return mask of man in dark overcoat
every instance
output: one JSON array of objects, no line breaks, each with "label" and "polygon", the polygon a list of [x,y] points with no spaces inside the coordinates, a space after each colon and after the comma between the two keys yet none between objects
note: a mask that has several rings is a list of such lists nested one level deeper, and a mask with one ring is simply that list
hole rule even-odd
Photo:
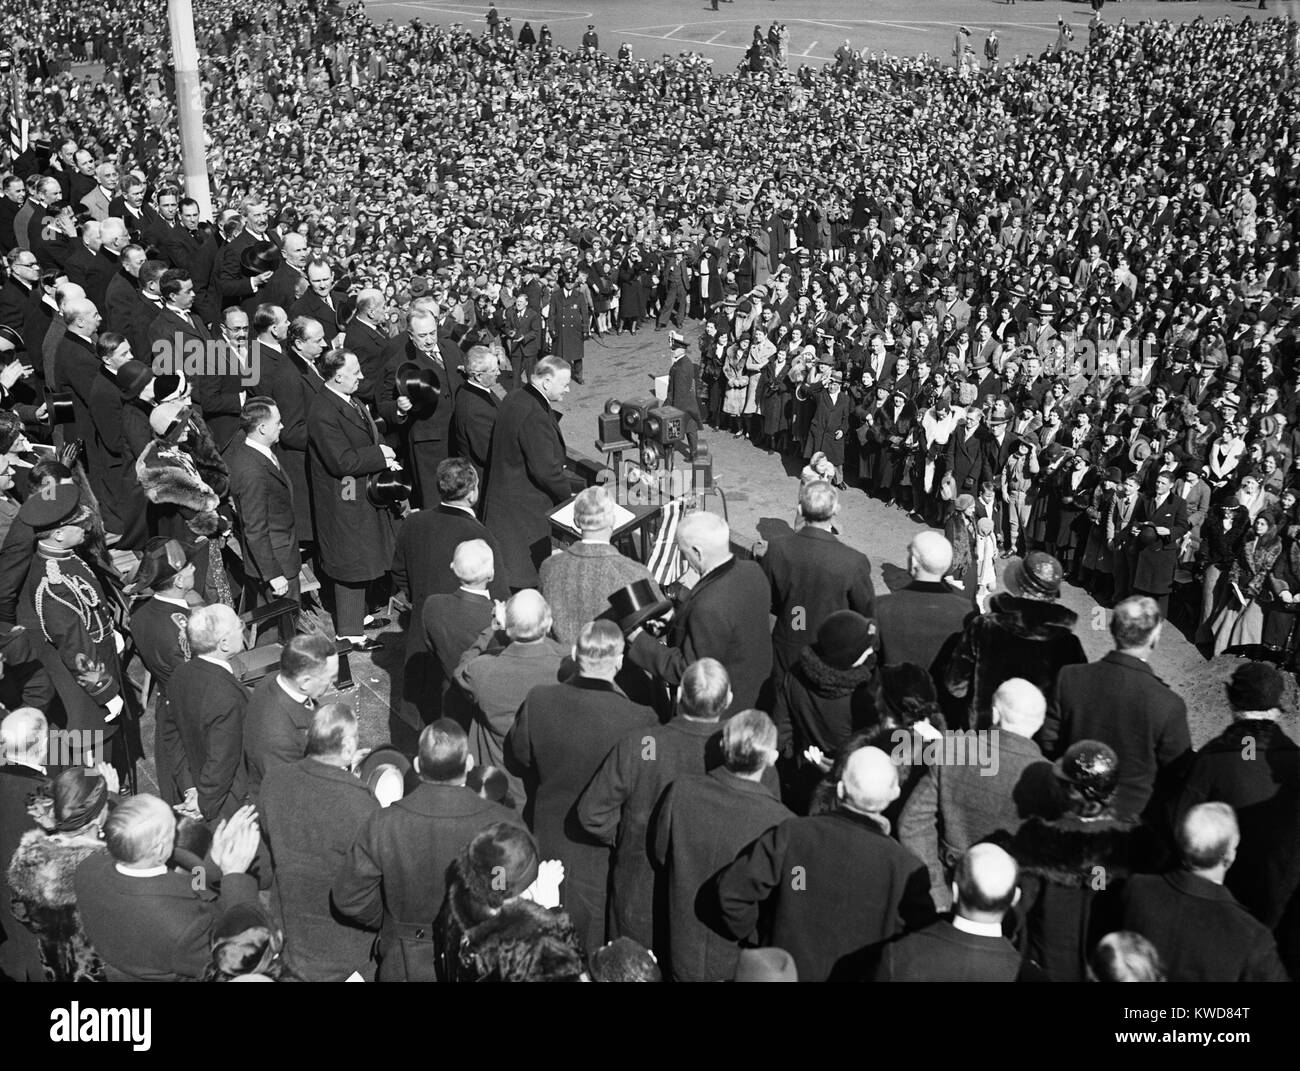
[{"label": "man in dark overcoat", "polygon": [[358,833],[332,885],[333,902],[341,914],[378,933],[378,981],[435,981],[433,923],[445,901],[447,868],[479,831],[499,821],[522,825],[517,813],[465,787],[466,774],[473,764],[464,730],[446,718],[429,725],[422,733],[415,765],[421,783],[401,800],[373,812]]},{"label": "man in dark overcoat", "polygon": [[395,544],[392,515],[386,507],[376,506],[367,493],[367,477],[400,467],[392,448],[383,444],[374,420],[354,396],[361,382],[360,361],[348,350],[334,350],[321,359],[319,367],[326,386],[314,399],[307,420],[310,478],[316,517],[316,536],[321,569],[335,584],[335,622],[338,635],[365,649],[373,649],[363,634],[367,586],[387,572]]},{"label": "man in dark overcoat", "polygon": [[805,524],[792,536],[772,542],[759,562],[771,586],[771,608],[777,619],[772,636],[776,678],[781,677],[795,663],[804,647],[811,643],[823,621],[835,611],[850,610],[872,618],[875,594],[871,576],[871,565],[865,554],[841,542],[831,529],[839,510],[838,492],[828,482],[817,480],[800,487],[799,506]]},{"label": "man in dark overcoat", "polygon": [[253,689],[245,714],[243,742],[250,799],[256,804],[265,774],[275,766],[294,762],[306,756],[310,725],[319,700],[332,685],[339,673],[335,642],[318,633],[294,635],[282,648],[279,671],[264,678]]},{"label": "man in dark overcoat", "polygon": [[1112,612],[1110,628],[1116,648],[1096,663],[1062,666],[1056,681],[1056,695],[1039,738],[1045,754],[1053,759],[1079,740],[1095,740],[1109,745],[1119,757],[1119,781],[1112,808],[1122,817],[1141,818],[1151,801],[1161,774],[1168,780],[1172,767],[1192,750],[1185,702],[1149,667],[1148,660],[1158,644],[1164,623],[1153,598],[1136,596],[1120,602]]},{"label": "man in dark overcoat", "polygon": [[634,729],[624,735],[609,752],[578,799],[573,814],[582,830],[597,842],[613,850],[606,922],[610,940],[626,936],[648,948],[666,947],[663,911],[656,912],[656,873],[650,853],[649,827],[669,785],[684,775],[700,775],[719,763],[718,732],[720,721],[732,697],[727,672],[715,658],[702,658],[687,669],[677,692],[677,714],[668,724]]},{"label": "man in dark overcoat", "polygon": [[703,423],[699,406],[699,387],[697,366],[690,360],[686,339],[679,332],[673,331],[669,339],[672,358],[668,378],[666,404],[684,412],[684,432],[686,436],[686,445],[677,444],[678,448],[685,450],[688,461],[695,456],[698,443],[698,432]]},{"label": "man in dark overcoat", "polygon": [[607,885],[611,858],[609,847],[584,831],[576,819],[575,804],[613,746],[636,729],[654,727],[657,719],[649,708],[632,703],[613,681],[622,664],[625,643],[621,633],[611,621],[593,621],[583,627],[575,647],[578,674],[562,684],[538,685],[529,692],[506,739],[506,759],[523,773],[528,802],[523,815],[536,836],[541,856],[564,862],[563,906],[587,948],[600,948],[605,942]]},{"label": "man in dark overcoat", "polygon": [[103,827],[110,850],[90,853],[77,868],[73,881],[78,914],[87,937],[105,964],[106,981],[115,982],[199,981],[212,961],[212,933],[225,911],[238,904],[258,908],[256,880],[247,873],[260,844],[257,820],[251,807],[242,808],[215,832],[206,862],[192,873],[170,867],[175,841],[176,818],[171,809],[155,796],[139,795],[118,802]]},{"label": "man in dark overcoat", "polygon": [[452,455],[469,460],[473,464],[481,479],[487,470],[492,432],[496,420],[498,403],[492,389],[496,383],[499,372],[497,357],[484,346],[476,346],[471,348],[466,356],[464,384],[456,391],[450,428]]},{"label": "man in dark overcoat", "polygon": [[[448,361],[439,341],[439,325],[436,313],[418,307],[409,317],[407,333],[394,339],[388,350],[384,378],[378,394],[379,413],[389,429],[398,429],[402,453],[415,487],[417,500],[423,508],[436,502],[437,466],[451,454],[450,428],[456,391],[462,380],[455,361]],[[437,385],[436,401],[421,402],[406,395],[404,384],[397,383],[397,372],[407,362],[432,375]]]},{"label": "man in dark overcoat", "polygon": [[558,357],[540,360],[529,384],[510,393],[499,407],[490,450],[484,521],[497,538],[504,556],[497,569],[512,589],[538,586],[538,565],[551,554],[550,511],[570,496],[570,485],[564,469],[566,457],[565,443],[552,405],[562,400],[568,392],[571,376],[569,364]]},{"label": "man in dark overcoat", "polygon": [[168,724],[162,735],[170,766],[188,811],[196,812],[207,824],[230,818],[247,802],[248,790],[243,745],[244,718],[249,696],[247,688],[237,679],[229,663],[243,648],[242,623],[231,608],[218,603],[194,611],[187,624],[187,635],[193,658],[176,667],[168,684],[166,712]]},{"label": "man in dark overcoat", "polygon": [[668,946],[656,951],[674,981],[729,981],[734,975],[740,947],[717,932],[716,914],[700,911],[701,899],[713,906],[704,886],[760,835],[793,815],[761,780],[777,756],[777,730],[768,715],[751,709],[728,720],[723,728],[721,747],[724,765],[702,775],[681,776],[669,786],[651,830],[653,859],[665,873]]},{"label": "man in dark overcoat", "polygon": [[285,936],[285,961],[297,977],[307,981],[344,981],[356,971],[366,978],[373,972],[369,964],[373,935],[335,912],[331,903],[331,886],[361,829],[380,803],[350,769],[357,752],[357,721],[347,705],[331,704],[309,713],[305,758],[272,766],[263,780],[258,804],[273,864],[273,887]]},{"label": "man in dark overcoat", "polygon": [[1162,615],[1166,614],[1175,571],[1178,565],[1180,542],[1190,528],[1186,502],[1173,492],[1173,473],[1163,472],[1157,477],[1154,497],[1140,498],[1134,511],[1131,528],[1132,538],[1126,546],[1131,565],[1131,582],[1134,593],[1149,595],[1157,600]]},{"label": "man in dark overcoat", "polygon": [[897,772],[888,755],[876,748],[863,746],[848,756],[837,789],[836,808],[818,815],[791,818],[765,832],[719,875],[716,886],[723,930],[738,941],[757,940],[760,944],[784,949],[794,958],[800,982],[861,978],[867,970],[873,947],[934,918],[927,870],[922,861],[891,838],[881,813],[899,794]]},{"label": "man in dark overcoat", "polygon": [[315,362],[325,350],[326,342],[322,326],[311,318],[300,318],[290,322],[285,353],[272,372],[268,392],[279,410],[282,426],[279,439],[280,459],[288,473],[293,497],[295,527],[299,541],[314,541],[315,535],[311,485],[308,477],[308,414],[316,397],[326,388]]},{"label": "man in dark overcoat", "polygon": [[727,670],[734,694],[730,713],[756,706],[772,668],[772,641],[767,618],[772,600],[770,585],[757,562],[737,560],[731,552],[729,528],[724,520],[713,513],[697,512],[685,518],[678,526],[677,543],[685,558],[702,577],[679,603],[662,643],[637,627],[630,635],[629,660],[669,688],[676,688],[690,664],[703,657],[716,658]]}]

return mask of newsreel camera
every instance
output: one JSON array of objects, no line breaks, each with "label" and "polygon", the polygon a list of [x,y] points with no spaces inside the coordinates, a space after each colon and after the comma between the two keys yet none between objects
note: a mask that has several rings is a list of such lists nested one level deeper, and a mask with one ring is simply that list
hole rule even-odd
[{"label": "newsreel camera", "polygon": [[[670,498],[713,489],[712,461],[705,442],[697,442],[693,460],[689,466],[672,472],[673,448],[687,440],[687,415],[675,407],[661,404],[655,399],[641,401],[610,398],[598,418],[598,445],[608,453],[635,452],[636,461],[623,461],[618,465],[620,479],[627,488],[636,485],[653,486]],[[664,475],[674,477],[665,484]]]}]

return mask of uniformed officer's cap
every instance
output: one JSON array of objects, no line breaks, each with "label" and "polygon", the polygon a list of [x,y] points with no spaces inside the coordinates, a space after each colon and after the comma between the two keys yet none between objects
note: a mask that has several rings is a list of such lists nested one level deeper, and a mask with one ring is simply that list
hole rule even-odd
[{"label": "uniformed officer's cap", "polygon": [[669,337],[669,344],[672,349],[679,349],[683,350],[688,349],[688,344],[686,339],[680,332],[672,331]]},{"label": "uniformed officer's cap", "polygon": [[80,489],[75,485],[68,483],[57,483],[32,492],[19,510],[18,517],[37,532],[49,531],[69,523],[75,523],[82,517]]}]

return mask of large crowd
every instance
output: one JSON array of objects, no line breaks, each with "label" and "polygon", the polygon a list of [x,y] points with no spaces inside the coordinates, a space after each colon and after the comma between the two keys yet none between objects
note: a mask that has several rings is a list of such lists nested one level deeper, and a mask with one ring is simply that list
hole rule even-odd
[{"label": "large crowd", "polygon": [[[825,67],[797,67],[777,22],[730,73],[695,54],[644,60],[588,31],[576,49],[489,10],[482,28],[372,22],[359,2],[195,3],[213,217],[186,194],[165,20],[138,0],[81,8],[35,0],[12,44],[27,132],[0,178],[0,391],[0,838],[0,974],[21,979],[584,980],[1283,980],[1300,970],[1300,751],[1278,724],[1300,643],[1300,516],[1297,486],[1300,123],[1295,20],[1093,21],[1080,51],[1063,29],[1043,56],[942,64],[841,48]],[[676,550],[673,577],[623,553],[615,497],[571,466],[555,408],[601,352],[591,339],[652,330],[688,457],[707,426],[802,465],[795,533],[742,553],[724,520],[691,504],[661,532]],[[1245,654],[1227,685],[1228,729],[1194,752],[1183,700],[1147,666],[1165,628],[1179,627],[1211,654]],[[839,539],[841,496],[866,492],[915,516],[908,585],[878,597],[867,557]],[[345,694],[349,654],[380,651],[393,612],[403,616],[386,745],[365,749]],[[1108,605],[1115,652],[1089,665],[1060,594],[1071,583]],[[568,538],[549,514],[573,500]]]}]

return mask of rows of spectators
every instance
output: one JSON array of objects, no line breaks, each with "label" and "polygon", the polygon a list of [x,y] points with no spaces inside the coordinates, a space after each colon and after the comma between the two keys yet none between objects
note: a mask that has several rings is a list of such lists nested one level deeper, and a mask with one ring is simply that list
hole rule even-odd
[{"label": "rows of spectators", "polygon": [[[657,60],[556,46],[548,29],[373,24],[360,8],[310,2],[197,11],[215,218],[185,196],[162,25],[134,3],[83,16],[45,6],[19,50],[34,141],[3,179],[1,620],[5,628],[5,858],[17,900],[4,922],[5,973],[30,977],[576,978],[614,960],[627,973],[698,981],[753,974],[991,980],[1119,975],[1144,948],[1150,973],[1185,979],[1282,978],[1294,962],[1296,746],[1279,730],[1281,676],[1254,662],[1232,678],[1233,729],[1194,757],[1183,704],[1145,665],[1183,589],[1201,588],[1189,621],[1209,646],[1288,656],[1300,577],[1292,467],[1298,405],[1295,21],[1101,22],[1081,53],[1060,46],[972,77],[923,61],[845,53],[821,70],[752,63],[720,76],[698,55]],[[615,509],[600,488],[576,496],[577,542],[553,554],[549,513],[577,490],[553,409],[583,377],[590,336],[641,330],[672,330],[669,399],[697,430],[707,424],[807,461],[797,533],[740,562],[725,523],[701,511],[680,522],[675,546],[696,580],[665,628],[650,571],[613,547]],[[877,601],[867,558],[837,538],[838,495],[851,481],[944,529],[912,542],[912,585]],[[362,755],[355,715],[326,697],[348,653],[377,651],[393,593],[409,614],[385,750]],[[1114,601],[1115,654],[1089,667],[1058,596],[1068,578]],[[301,630],[259,681],[239,611],[288,614]],[[104,773],[54,772],[48,724],[96,738]],[[1210,776],[1241,733],[1279,758]],[[69,41],[105,65],[98,83],[64,70]],[[985,764],[924,759],[982,739]],[[136,791],[143,754],[153,758],[158,796]],[[59,906],[72,930],[44,928],[40,906]],[[139,739],[143,710],[154,710],[156,740]]]}]

